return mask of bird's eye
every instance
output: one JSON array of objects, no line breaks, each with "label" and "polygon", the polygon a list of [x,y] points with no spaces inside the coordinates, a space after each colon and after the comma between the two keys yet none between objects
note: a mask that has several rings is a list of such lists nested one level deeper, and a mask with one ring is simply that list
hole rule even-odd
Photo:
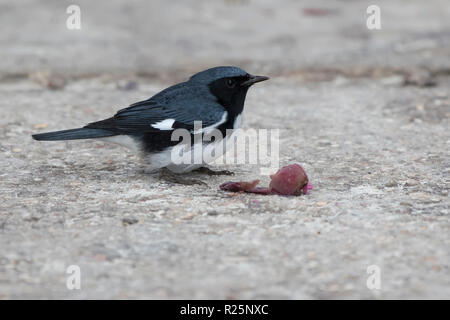
[{"label": "bird's eye", "polygon": [[232,88],[234,88],[236,84],[236,81],[233,79],[228,79],[226,82],[227,87]]}]

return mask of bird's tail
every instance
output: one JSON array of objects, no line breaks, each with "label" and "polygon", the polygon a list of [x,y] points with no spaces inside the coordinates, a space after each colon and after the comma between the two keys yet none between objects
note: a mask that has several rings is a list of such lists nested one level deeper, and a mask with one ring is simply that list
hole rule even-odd
[{"label": "bird's tail", "polygon": [[82,139],[99,138],[112,136],[117,135],[113,132],[108,130],[103,129],[83,128],[78,128],[76,129],[72,129],[45,133],[37,134],[32,135],[33,139],[40,141],[48,141],[69,140]]}]

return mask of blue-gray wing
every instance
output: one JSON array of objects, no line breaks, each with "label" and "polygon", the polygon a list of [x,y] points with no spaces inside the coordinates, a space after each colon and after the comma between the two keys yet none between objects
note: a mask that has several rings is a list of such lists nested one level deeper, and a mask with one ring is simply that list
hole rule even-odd
[{"label": "blue-gray wing", "polygon": [[115,132],[118,134],[136,134],[153,132],[157,132],[163,130],[173,130],[179,128],[184,128],[190,130],[194,129],[194,121],[202,121],[202,127],[207,127],[212,126],[223,121],[225,113],[225,109],[209,92],[202,87],[198,87],[188,86],[184,83],[169,88],[161,92],[147,100],[135,103],[128,107],[117,112],[114,117],[89,124],[85,127],[92,128],[107,129]]}]

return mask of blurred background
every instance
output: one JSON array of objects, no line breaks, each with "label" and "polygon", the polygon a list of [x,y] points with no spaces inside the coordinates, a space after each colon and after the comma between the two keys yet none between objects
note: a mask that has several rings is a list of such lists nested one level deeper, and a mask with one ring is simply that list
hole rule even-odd
[{"label": "blurred background", "polygon": [[[231,64],[275,74],[286,74],[313,70],[322,73],[337,71],[352,74],[389,72],[410,70],[415,67],[436,71],[449,69],[450,6],[447,0],[433,0],[426,3],[418,0],[376,1],[381,10],[381,30],[370,30],[365,26],[369,15],[366,11],[371,2],[352,0],[330,1],[254,1],[250,0],[194,1],[109,1],[21,1],[19,5],[12,1],[1,0],[0,5],[1,28],[0,41],[2,56],[0,63],[0,76],[25,74],[36,71],[47,70],[72,76],[81,76],[105,73],[121,74],[126,73],[161,77],[168,75],[184,77],[186,73],[217,65]],[[81,30],[71,30],[66,27],[67,9],[73,3],[81,8]],[[186,71],[182,76],[179,71]]]}]

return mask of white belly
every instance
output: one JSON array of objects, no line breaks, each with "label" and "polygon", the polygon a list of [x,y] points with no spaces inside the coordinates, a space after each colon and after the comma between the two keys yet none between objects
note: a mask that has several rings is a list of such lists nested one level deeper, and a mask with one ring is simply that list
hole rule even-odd
[{"label": "white belly", "polygon": [[[228,145],[227,141],[229,137],[228,135],[226,141],[221,140],[213,143],[193,146],[187,153],[186,158],[193,159],[188,163],[174,163],[173,158],[173,147],[170,147],[161,152],[147,154],[145,159],[148,164],[147,171],[152,172],[160,169],[166,167],[173,172],[178,173],[188,172],[201,167],[205,164],[213,161],[224,153],[225,153]],[[141,152],[141,144],[131,137],[124,135],[119,135],[111,137],[101,138],[99,139],[101,140],[118,144],[137,152]],[[242,115],[240,114],[235,119],[233,125],[233,129],[237,129],[241,127],[242,123]],[[214,148],[215,153],[213,158],[211,155],[211,148]],[[210,161],[205,161],[206,158]],[[205,148],[209,145],[208,149]]]},{"label": "white belly", "polygon": [[100,140],[107,142],[114,143],[119,145],[124,146],[138,153],[141,149],[141,144],[136,140],[126,135],[117,135],[115,136],[100,138],[97,139]]}]

